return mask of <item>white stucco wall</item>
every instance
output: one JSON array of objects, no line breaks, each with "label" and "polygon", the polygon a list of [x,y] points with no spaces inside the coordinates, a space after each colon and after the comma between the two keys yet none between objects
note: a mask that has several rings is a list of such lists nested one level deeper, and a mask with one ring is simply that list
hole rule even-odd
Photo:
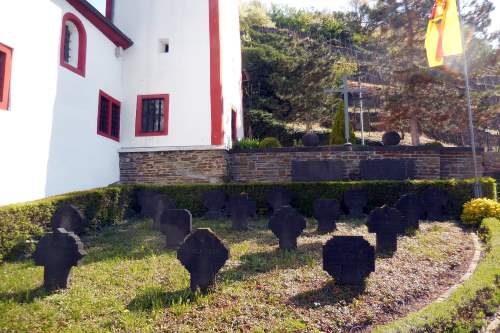
[{"label": "white stucco wall", "polygon": [[237,110],[237,136],[239,140],[244,137],[242,102],[242,61],[239,14],[239,0],[220,0],[221,50],[221,58],[224,110],[224,126],[225,132],[224,143],[227,148],[232,147],[231,129],[232,109]]},{"label": "white stucco wall", "polygon": [[[115,46],[100,32],[64,0],[0,0],[0,42],[14,49],[10,98],[10,107],[8,111],[0,110],[0,205],[37,199],[57,194],[103,186],[119,180],[118,161],[118,142],[96,135],[98,96],[100,88],[120,101],[122,96],[121,79],[121,60],[115,58]],[[86,78],[82,77],[60,66],[59,58],[62,17],[66,12],[72,12],[82,20],[87,33],[87,55]]]},{"label": "white stucco wall", "polygon": [[[210,78],[210,62],[209,53],[210,47],[208,27],[209,22],[208,9],[208,0],[147,0],[143,1],[129,0],[119,0],[115,6],[115,24],[134,41],[134,46],[124,52],[124,105],[122,113],[122,146],[126,148],[133,147],[203,146],[211,145]],[[137,95],[170,94],[168,136],[135,137],[135,128]],[[162,39],[168,40],[170,45],[170,53],[160,53],[160,43]]]}]

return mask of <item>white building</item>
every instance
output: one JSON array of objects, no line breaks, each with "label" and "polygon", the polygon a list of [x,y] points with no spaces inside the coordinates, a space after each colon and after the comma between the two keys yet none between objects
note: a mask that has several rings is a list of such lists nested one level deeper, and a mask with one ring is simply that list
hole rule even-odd
[{"label": "white building", "polygon": [[107,0],[106,16],[100,13],[85,0],[0,0],[0,205],[31,200],[72,191],[105,186],[119,181],[119,151],[184,149],[189,146],[198,149],[222,149],[230,146],[234,140],[243,136],[241,94],[241,56],[237,0]]}]

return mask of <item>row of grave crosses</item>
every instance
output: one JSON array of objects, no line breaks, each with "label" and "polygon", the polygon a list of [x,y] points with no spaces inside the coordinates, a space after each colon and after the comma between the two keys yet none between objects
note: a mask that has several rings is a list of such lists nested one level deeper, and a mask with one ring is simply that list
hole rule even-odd
[{"label": "row of grave crosses", "polygon": [[[204,228],[192,230],[192,215],[188,210],[175,208],[174,202],[165,194],[146,190],[138,191],[137,200],[142,217],[152,218],[154,227],[165,234],[167,248],[177,249],[177,258],[190,273],[192,290],[207,291],[214,283],[216,274],[222,268],[229,257],[229,251],[218,237],[210,229]],[[56,211],[51,220],[52,232],[45,235],[39,242],[33,255],[36,265],[44,266],[44,287],[49,290],[54,290],[67,288],[69,274],[72,267],[76,266],[86,253],[79,237],[85,230],[84,216],[73,206],[66,203]],[[420,219],[424,217],[437,220],[442,219],[446,203],[446,196],[442,191],[435,189],[425,190],[422,197],[412,194],[404,195],[399,199],[394,208],[386,206],[372,210],[369,215],[367,224],[369,232],[376,233],[377,252],[393,254],[397,249],[397,236],[409,229],[418,229]],[[361,236],[335,236],[323,246],[323,267],[335,280],[339,284],[361,284],[375,268],[375,249]],[[279,240],[279,248],[285,250],[293,250],[297,248],[297,239],[306,227],[306,219],[291,206],[291,195],[286,191],[279,188],[269,193],[267,200],[274,212],[269,222],[269,228]],[[256,203],[245,193],[228,197],[222,189],[206,192],[204,202],[207,209],[206,218],[215,219],[231,217],[233,230],[248,230],[248,220],[256,216]],[[318,233],[325,234],[334,231],[344,205],[349,218],[362,218],[368,201],[366,193],[360,190],[345,191],[342,204],[335,200],[317,199],[314,205],[314,216],[318,222]]]}]

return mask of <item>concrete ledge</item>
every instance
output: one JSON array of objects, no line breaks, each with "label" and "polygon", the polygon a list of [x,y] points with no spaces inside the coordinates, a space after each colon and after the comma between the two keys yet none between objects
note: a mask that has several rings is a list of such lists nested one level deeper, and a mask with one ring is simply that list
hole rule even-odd
[{"label": "concrete ledge", "polygon": [[123,147],[118,150],[119,153],[125,153],[146,152],[160,152],[167,151],[165,152],[172,151],[195,151],[218,150],[226,150],[225,146],[219,145],[221,146],[174,146],[152,147]]}]

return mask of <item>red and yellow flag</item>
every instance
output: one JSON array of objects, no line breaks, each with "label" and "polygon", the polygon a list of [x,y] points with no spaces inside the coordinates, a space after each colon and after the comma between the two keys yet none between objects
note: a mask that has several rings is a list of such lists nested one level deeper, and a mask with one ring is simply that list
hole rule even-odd
[{"label": "red and yellow flag", "polygon": [[429,22],[427,32],[425,44],[429,66],[432,67],[443,65],[444,61],[444,57],[461,54],[463,50],[461,38],[461,27],[456,0],[435,0],[431,18]]}]

